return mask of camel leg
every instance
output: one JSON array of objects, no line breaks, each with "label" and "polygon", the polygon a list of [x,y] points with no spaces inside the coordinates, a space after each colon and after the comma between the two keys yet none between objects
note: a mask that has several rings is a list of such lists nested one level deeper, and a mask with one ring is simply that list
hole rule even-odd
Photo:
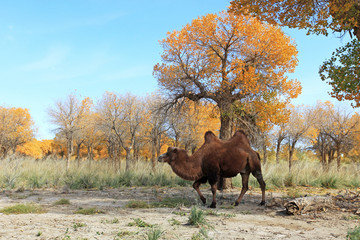
[{"label": "camel leg", "polygon": [[211,189],[213,197],[213,199],[211,205],[210,204],[209,208],[216,208],[216,194],[217,188],[216,183],[211,185]]},{"label": "camel leg", "polygon": [[208,177],[208,181],[211,187],[211,190],[213,198],[211,205],[210,204],[209,208],[216,208],[216,199],[217,183],[219,178],[218,174],[214,172],[213,174],[209,174]]},{"label": "camel leg", "polygon": [[253,175],[257,180],[259,182],[262,193],[262,200],[260,204],[260,205],[264,205],[265,203],[265,189],[266,185],[263,179],[261,171],[255,171],[257,172],[253,172]]},{"label": "camel leg", "polygon": [[248,182],[250,173],[248,172],[244,173],[241,173],[242,181],[242,187],[241,192],[238,198],[233,205],[238,206],[243,197],[248,189]]},{"label": "camel leg", "polygon": [[204,177],[202,178],[197,180],[193,183],[193,187],[197,192],[200,198],[204,205],[206,203],[206,199],[201,192],[199,187],[202,183],[206,183],[207,179],[208,178]]}]

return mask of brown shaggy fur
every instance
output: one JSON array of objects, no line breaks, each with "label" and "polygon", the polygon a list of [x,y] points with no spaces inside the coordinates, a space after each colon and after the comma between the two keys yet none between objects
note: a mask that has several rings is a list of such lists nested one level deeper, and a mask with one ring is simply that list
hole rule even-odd
[{"label": "brown shaggy fur", "polygon": [[217,138],[213,132],[207,131],[204,137],[205,143],[190,157],[186,151],[182,149],[169,147],[166,153],[163,154],[157,159],[161,162],[167,162],[172,168],[177,175],[187,180],[194,180],[193,186],[199,195],[201,200],[205,205],[206,199],[200,191],[199,186],[203,183],[209,182],[213,196],[212,202],[210,208],[216,208],[216,186],[218,181],[222,178],[229,178],[234,177],[240,173],[242,177],[242,189],[238,198],[235,202],[236,207],[239,203],[248,189],[248,182],[250,173],[252,173],[259,183],[262,191],[262,198],[261,205],[265,204],[265,183],[263,179],[261,171],[260,158],[259,154],[253,150],[250,146],[249,140],[243,131],[237,131],[231,139],[224,141]]}]

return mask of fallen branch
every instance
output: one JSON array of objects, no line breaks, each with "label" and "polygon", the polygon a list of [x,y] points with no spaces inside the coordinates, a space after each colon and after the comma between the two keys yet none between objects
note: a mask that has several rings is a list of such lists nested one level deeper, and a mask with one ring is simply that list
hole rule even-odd
[{"label": "fallen branch", "polygon": [[308,212],[317,211],[326,211],[326,209],[332,208],[334,207],[334,203],[331,196],[312,196],[310,197],[305,197],[297,198],[286,203],[285,206],[287,214],[297,215],[298,214],[303,214]]}]

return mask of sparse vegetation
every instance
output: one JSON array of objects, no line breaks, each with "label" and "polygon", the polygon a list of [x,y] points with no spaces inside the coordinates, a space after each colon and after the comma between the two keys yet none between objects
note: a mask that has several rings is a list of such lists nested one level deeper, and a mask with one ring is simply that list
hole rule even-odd
[{"label": "sparse vegetation", "polygon": [[96,209],[97,208],[94,207],[90,208],[79,208],[76,212],[75,210],[75,214],[91,215],[97,214],[101,214],[105,213],[104,211]]},{"label": "sparse vegetation", "polygon": [[77,223],[74,223],[73,226],[74,231],[77,231],[78,229],[79,228],[87,226],[85,223],[79,223],[81,222]]},{"label": "sparse vegetation", "polygon": [[173,218],[167,221],[169,222],[171,226],[180,225],[181,224],[180,221],[177,220]]},{"label": "sparse vegetation", "polygon": [[154,225],[148,223],[139,218],[134,218],[132,223],[131,221],[128,225],[129,226],[134,226],[143,228],[146,227],[153,227]]},{"label": "sparse vegetation", "polygon": [[354,229],[350,229],[347,234],[347,240],[359,240],[360,238],[360,226],[355,227]]},{"label": "sparse vegetation", "polygon": [[119,232],[118,232],[116,236],[119,237],[124,237],[130,235],[134,234],[133,233],[129,231],[121,231]]},{"label": "sparse vegetation", "polygon": [[161,208],[174,208],[180,206],[184,206],[188,207],[192,205],[191,201],[189,199],[183,198],[173,198],[167,197],[161,200],[162,201],[155,202],[151,204],[152,207]]},{"label": "sparse vegetation", "polygon": [[212,239],[209,236],[207,229],[206,229],[203,227],[201,227],[198,233],[195,234],[195,233],[192,235],[191,240],[205,240]]},{"label": "sparse vegetation", "polygon": [[17,204],[12,206],[6,207],[0,210],[1,213],[8,214],[20,214],[39,213],[44,213],[45,211],[42,207],[38,205],[33,203],[28,203],[30,204]]},{"label": "sparse vegetation", "polygon": [[106,219],[101,221],[101,223],[112,224],[116,224],[120,222],[118,218],[115,218],[111,219]]},{"label": "sparse vegetation", "polygon": [[56,205],[70,205],[70,200],[69,199],[65,199],[63,198],[58,200],[53,204]]},{"label": "sparse vegetation", "polygon": [[160,229],[161,228],[155,227],[151,227],[145,234],[145,239],[148,240],[157,240],[161,238],[161,237],[164,233],[165,232]]},{"label": "sparse vegetation", "polygon": [[237,216],[234,214],[218,213],[220,212],[213,210],[208,210],[204,212],[206,213],[205,214],[209,216],[221,216],[227,218],[231,218]]},{"label": "sparse vegetation", "polygon": [[125,207],[128,208],[150,208],[150,206],[147,202],[143,201],[135,200],[131,200],[133,201],[129,201],[126,205]]},{"label": "sparse vegetation", "polygon": [[145,201],[137,200],[133,200],[128,202],[125,207],[128,208],[174,208],[180,206],[187,206],[187,207],[191,206],[191,204],[190,200],[182,198],[173,198],[167,197],[163,199],[162,199],[159,201],[149,203]]},{"label": "sparse vegetation", "polygon": [[189,225],[193,225],[197,227],[206,226],[210,226],[207,221],[206,222],[205,215],[206,215],[204,211],[194,206],[191,210],[190,213],[189,217],[188,222]]}]

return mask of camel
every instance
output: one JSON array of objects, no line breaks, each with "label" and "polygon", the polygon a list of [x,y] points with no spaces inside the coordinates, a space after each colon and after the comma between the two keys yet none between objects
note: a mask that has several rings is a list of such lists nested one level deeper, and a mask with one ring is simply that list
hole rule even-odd
[{"label": "camel", "polygon": [[260,205],[265,205],[265,183],[262,176],[260,160],[260,155],[250,147],[250,143],[246,135],[243,131],[238,131],[228,140],[221,140],[215,136],[213,132],[209,131],[204,134],[204,143],[193,155],[189,156],[185,150],[174,147],[169,147],[167,152],[158,157],[158,162],[165,162],[169,164],[174,172],[180,177],[186,180],[194,180],[193,187],[197,192],[202,202],[206,205],[206,199],[200,191],[200,185],[208,181],[211,187],[212,197],[212,202],[209,208],[216,208],[216,200],[217,182],[222,178],[229,178],[234,177],[240,173],[242,177],[242,187],[241,192],[234,204],[236,207],[240,202],[248,189],[248,181],[251,172],[259,183],[262,193],[262,200]]}]

